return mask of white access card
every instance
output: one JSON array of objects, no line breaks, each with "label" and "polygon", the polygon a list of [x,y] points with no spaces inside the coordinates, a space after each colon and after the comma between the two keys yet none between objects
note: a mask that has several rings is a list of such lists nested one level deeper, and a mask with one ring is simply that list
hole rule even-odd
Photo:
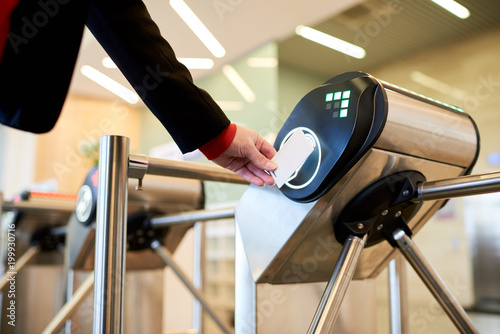
[{"label": "white access card", "polygon": [[270,174],[273,178],[280,189],[283,185],[305,161],[314,150],[312,143],[306,137],[302,130],[297,129],[276,154],[272,160],[276,162],[278,166],[276,170],[270,172]]}]

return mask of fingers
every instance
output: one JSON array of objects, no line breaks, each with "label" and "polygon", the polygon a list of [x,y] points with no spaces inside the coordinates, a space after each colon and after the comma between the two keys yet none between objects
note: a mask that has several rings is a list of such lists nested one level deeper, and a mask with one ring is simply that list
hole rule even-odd
[{"label": "fingers", "polygon": [[252,184],[253,184],[260,187],[264,186],[264,181],[249,170],[245,167],[242,168],[236,171],[236,173]]},{"label": "fingers", "polygon": [[275,180],[264,171],[272,171],[277,168],[277,164],[271,160],[277,152],[269,142],[268,142],[257,132],[238,125],[235,137],[231,144],[223,154],[212,160],[217,164],[227,169],[235,172],[251,183],[258,186],[273,185]]},{"label": "fingers", "polygon": [[271,186],[275,183],[273,178],[268,174],[260,169],[252,163],[250,163],[245,166],[235,171],[238,175],[242,176],[245,180],[257,186],[261,187],[266,184]]},{"label": "fingers", "polygon": [[273,178],[268,174],[262,170],[258,168],[258,167],[251,163],[249,163],[247,167],[251,172],[262,180],[263,180],[264,183],[271,186],[275,183]]},{"label": "fingers", "polygon": [[262,170],[272,171],[276,169],[277,168],[277,164],[273,161],[272,161],[261,153],[255,146],[254,146],[249,149],[249,151],[247,157],[254,165]]},{"label": "fingers", "polygon": [[237,156],[242,157],[247,159],[263,170],[271,171],[276,169],[277,165],[270,160],[277,153],[270,143],[265,140],[257,131],[251,130],[241,126],[238,126],[235,138],[234,138],[232,146],[234,145],[235,150],[233,151],[227,150]]},{"label": "fingers", "polygon": [[261,137],[261,142],[259,150],[263,155],[269,159],[272,159],[277,152],[276,151],[274,148],[268,141]]}]

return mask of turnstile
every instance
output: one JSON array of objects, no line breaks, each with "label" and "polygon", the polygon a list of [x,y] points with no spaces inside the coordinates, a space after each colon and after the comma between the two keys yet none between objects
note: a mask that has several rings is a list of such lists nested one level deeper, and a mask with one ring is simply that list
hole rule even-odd
[{"label": "turnstile", "polygon": [[[152,241],[160,240],[172,254],[180,243],[187,231],[193,227],[194,223],[154,229],[149,223],[152,218],[203,208],[204,204],[203,184],[196,180],[185,180],[173,178],[161,178],[149,176],[143,180],[144,191],[136,191],[133,184],[129,184],[128,205],[126,213],[127,227],[126,251],[127,275],[127,315],[124,319],[126,328],[141,328],[145,331],[158,332],[162,330],[163,289],[164,281],[163,269],[167,266],[162,259],[150,246]],[[79,192],[75,212],[68,221],[67,244],[65,251],[64,271],[68,273],[67,282],[67,302],[73,300],[73,295],[81,285],[85,287],[85,283],[89,275],[93,275],[95,254],[95,228],[97,204],[98,167],[90,170]],[[77,330],[87,334],[92,331],[92,317],[93,311],[92,300],[90,297],[82,308],[71,317],[71,321],[66,324],[67,333]],[[92,296],[93,283],[87,286],[86,295]]]},{"label": "turnstile", "polygon": [[[352,279],[374,277],[395,257],[398,249],[416,270],[461,332],[476,332],[465,313],[418,250],[411,238],[444,203],[443,199],[500,190],[500,174],[467,176],[477,157],[479,145],[477,129],[469,116],[458,109],[380,81],[364,73],[348,73],[337,77],[314,90],[301,100],[280,132],[275,145],[279,147],[296,128],[302,128],[315,147],[315,151],[280,190],[275,187],[249,187],[237,207],[236,264],[236,333],[329,333],[332,329],[345,293]],[[123,329],[123,311],[127,202],[128,178],[142,179],[146,174],[227,182],[244,183],[240,177],[218,167],[189,163],[180,163],[130,154],[128,138],[116,136],[101,137],[100,168],[98,186],[99,200],[96,222],[95,274],[93,328],[95,333],[121,333]],[[319,282],[328,282],[316,312],[304,324],[304,301],[300,300],[298,305],[290,305],[288,296],[275,287],[290,287],[286,293],[297,294],[295,287],[313,285]],[[294,306],[301,316],[288,311]],[[151,246],[157,250],[158,243],[153,242]]]},{"label": "turnstile", "polygon": [[[10,200],[2,200],[0,195],[0,219],[2,223],[0,229],[1,238],[0,243],[0,300],[1,306],[0,333],[32,333],[35,326],[42,324],[44,319],[49,319],[62,304],[62,292],[59,285],[62,274],[63,252],[66,230],[66,224],[75,207],[76,194],[71,194],[35,191],[26,191]],[[28,314],[31,321],[26,321]],[[46,281],[39,278],[44,277]],[[37,298],[32,297],[36,294]]]},{"label": "turnstile", "polygon": [[[278,134],[275,145],[278,150],[296,129],[301,129],[316,149],[280,190],[274,187],[259,188],[250,186],[241,199],[236,210],[237,230],[236,333],[275,333],[278,323],[280,332],[293,333],[330,333],[351,280],[376,277],[400,251],[417,271],[459,329],[466,333],[475,331],[465,313],[418,251],[411,238],[444,203],[441,199],[468,194],[441,187],[454,181],[437,184],[428,181],[455,178],[469,173],[478,155],[479,139],[477,128],[471,118],[461,110],[381,81],[365,73],[353,72],[337,76],[311,91],[299,102]],[[328,282],[313,320],[297,320],[286,310],[295,307],[289,304],[273,302],[271,296],[282,301],[304,289],[311,285],[309,296],[318,293],[314,282]],[[283,289],[283,285],[295,285],[296,289]],[[455,189],[463,188],[457,180]],[[307,297],[298,303],[307,304]]]},{"label": "turnstile", "polygon": [[[95,230],[97,197],[98,169],[93,167],[88,173],[78,194],[43,193],[25,192],[15,201],[1,202],[1,207],[5,212],[0,255],[3,261],[16,252],[15,267],[2,267],[0,279],[0,292],[3,288],[4,306],[9,306],[12,298],[9,287],[18,288],[15,295],[16,309],[16,327],[8,323],[9,310],[2,311],[2,333],[59,333],[64,326],[66,333],[92,333],[92,317],[93,313],[92,292],[94,286]],[[127,272],[126,296],[124,325],[127,333],[148,332],[161,332],[163,323],[163,302],[164,267],[171,267],[196,298],[221,327],[225,326],[213,312],[201,293],[188,279],[173,259],[172,255],[186,234],[200,219],[207,220],[234,217],[234,208],[213,211],[203,210],[204,204],[203,184],[199,181],[169,177],[163,178],[151,175],[141,180],[144,191],[136,191],[131,183],[128,196],[126,252]],[[11,244],[16,246],[15,250],[7,252]],[[27,314],[31,321],[26,321]]]}]

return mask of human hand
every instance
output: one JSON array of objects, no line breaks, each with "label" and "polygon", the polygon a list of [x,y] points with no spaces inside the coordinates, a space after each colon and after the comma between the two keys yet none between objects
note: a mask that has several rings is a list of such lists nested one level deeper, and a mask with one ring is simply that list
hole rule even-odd
[{"label": "human hand", "polygon": [[237,126],[235,137],[229,147],[218,157],[212,160],[212,161],[221,166],[236,173],[249,182],[257,186],[274,185],[274,179],[264,171],[272,171],[276,169],[278,164],[271,160],[277,152],[271,144],[264,139],[259,133],[241,126]]}]

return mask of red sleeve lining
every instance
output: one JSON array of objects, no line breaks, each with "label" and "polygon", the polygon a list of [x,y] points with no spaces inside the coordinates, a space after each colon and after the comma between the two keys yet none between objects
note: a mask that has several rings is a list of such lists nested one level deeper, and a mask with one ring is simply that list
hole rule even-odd
[{"label": "red sleeve lining", "polygon": [[12,12],[18,4],[19,0],[2,0],[0,3],[0,60],[1,60],[3,53],[7,40],[8,34],[10,30],[10,16]]},{"label": "red sleeve lining", "polygon": [[218,136],[211,140],[207,143],[198,149],[205,155],[207,159],[212,160],[220,156],[229,147],[232,142],[234,138],[236,133],[237,127],[233,122],[228,127],[221,132]]}]

